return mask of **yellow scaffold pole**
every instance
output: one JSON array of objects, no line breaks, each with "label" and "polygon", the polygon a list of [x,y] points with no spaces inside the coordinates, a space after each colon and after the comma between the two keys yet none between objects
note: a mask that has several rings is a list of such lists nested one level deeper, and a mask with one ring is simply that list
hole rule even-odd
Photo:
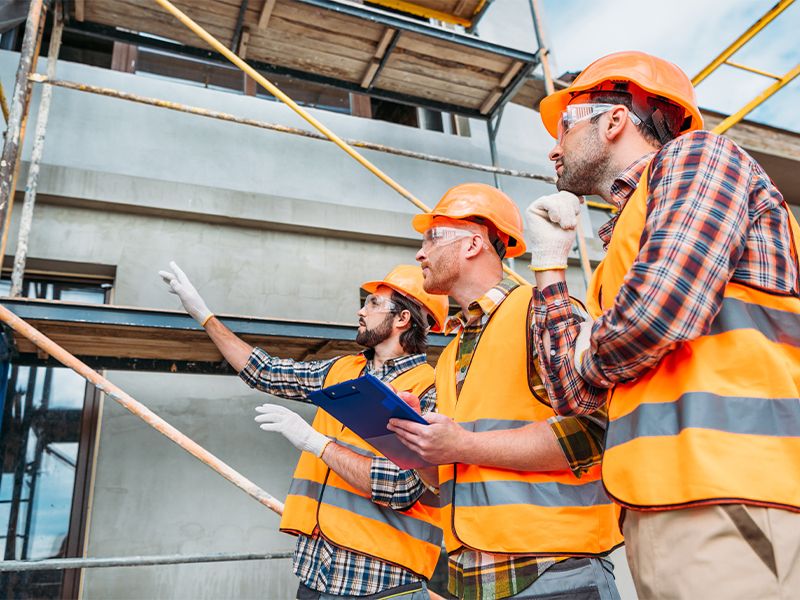
[{"label": "yellow scaffold pole", "polygon": [[[221,54],[274,96],[283,102],[297,114],[324,135],[355,160],[423,212],[430,213],[431,209],[404,187],[382,171],[326,126],[298,104],[276,86],[219,41],[184,13],[167,0],[153,0],[166,10],[215,50]],[[526,280],[504,265],[504,271],[521,284],[528,284]]]}]

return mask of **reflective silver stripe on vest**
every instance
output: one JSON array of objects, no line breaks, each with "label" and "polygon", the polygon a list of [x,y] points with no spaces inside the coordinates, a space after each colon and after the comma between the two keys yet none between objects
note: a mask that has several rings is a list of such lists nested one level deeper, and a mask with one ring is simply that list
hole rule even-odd
[{"label": "reflective silver stripe on vest", "polygon": [[610,422],[607,435],[606,450],[639,437],[660,436],[674,436],[688,428],[703,428],[737,434],[748,434],[768,436],[800,437],[800,398],[774,399],[739,397],[725,397],[705,392],[693,392],[682,395],[676,402],[642,404],[630,413]]},{"label": "reflective silver stripe on vest", "polygon": [[320,483],[305,479],[293,478],[288,493],[289,495],[304,496],[318,501],[323,485]]},{"label": "reflective silver stripe on vest", "polygon": [[515,429],[529,425],[535,421],[521,420],[484,419],[479,419],[474,421],[458,422],[461,427],[471,432],[481,432],[502,430]]},{"label": "reflective silver stripe on vest", "polygon": [[800,347],[800,315],[794,312],[775,309],[733,298],[724,298],[721,309],[711,325],[710,336],[730,331],[742,329],[755,329],[774,342]]},{"label": "reflective silver stripe on vest", "polygon": [[377,455],[371,451],[342,441],[335,438],[332,438],[335,442],[337,444],[347,448],[357,454],[371,458],[373,458]]},{"label": "reflective silver stripe on vest", "polygon": [[332,486],[327,485],[323,493],[322,503],[326,504],[352,512],[362,517],[385,523],[398,530],[410,536],[427,543],[439,546],[442,540],[442,534],[440,529],[424,521],[388,508],[381,507],[369,499]]},{"label": "reflective silver stripe on vest", "polygon": [[[586,507],[611,504],[600,481],[587,482],[575,485],[569,485],[556,482],[544,482],[534,483],[514,481],[489,481],[487,482],[459,483],[455,487],[456,495],[453,503],[456,508],[524,504],[546,507]],[[440,492],[444,506],[452,498],[453,480],[443,483]]]}]

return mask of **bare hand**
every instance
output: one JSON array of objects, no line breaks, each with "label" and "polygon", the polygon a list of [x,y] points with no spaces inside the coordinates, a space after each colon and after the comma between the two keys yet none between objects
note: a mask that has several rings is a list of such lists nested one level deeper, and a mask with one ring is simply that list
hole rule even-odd
[{"label": "bare hand", "polygon": [[404,391],[396,391],[397,395],[412,408],[419,414],[422,414],[421,407],[421,402],[419,397],[410,392]]},{"label": "bare hand", "polygon": [[452,419],[440,414],[431,412],[424,416],[430,425],[425,425],[402,419],[390,419],[387,428],[398,436],[401,442],[432,464],[448,464],[464,461],[462,454],[469,440],[470,433],[464,429]]}]

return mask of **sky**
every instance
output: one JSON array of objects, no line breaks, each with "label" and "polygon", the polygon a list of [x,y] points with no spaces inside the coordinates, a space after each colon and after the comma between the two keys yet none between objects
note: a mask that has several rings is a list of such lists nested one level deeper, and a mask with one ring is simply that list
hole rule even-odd
[{"label": "sky", "polygon": [[[622,50],[641,50],[677,63],[691,78],[696,74],[776,4],[776,0],[540,0],[543,21],[556,75],[571,71],[579,71],[601,56]],[[732,61],[782,76],[800,62],[800,0],[797,0],[732,57]],[[700,107],[728,114],[737,111],[775,80],[723,65],[696,88]],[[480,37],[504,45],[532,52],[537,49],[530,12],[530,0],[495,0],[478,27]],[[800,76],[799,76],[745,118],[800,133]]]},{"label": "sky", "polygon": [[[777,0],[672,0],[665,2],[638,0],[543,0],[541,6],[555,65],[554,74],[580,70],[600,56],[621,50],[638,50],[657,55],[675,63],[692,77],[777,3]],[[800,1],[796,1],[732,57],[732,61],[782,76],[800,62]],[[696,87],[700,107],[729,114],[738,110],[770,84],[773,80],[724,65]],[[800,76],[799,76],[745,118],[800,133]]]}]

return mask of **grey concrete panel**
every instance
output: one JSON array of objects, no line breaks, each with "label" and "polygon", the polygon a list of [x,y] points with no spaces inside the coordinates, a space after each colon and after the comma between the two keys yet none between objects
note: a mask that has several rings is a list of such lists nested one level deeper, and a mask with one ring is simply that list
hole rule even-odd
[{"label": "grey concrete panel", "polygon": [[[258,552],[290,551],[295,539],[277,531],[279,518],[108,398],[104,404],[88,550],[88,556],[150,555],[175,553]],[[277,399],[251,390],[242,382],[231,377],[140,374],[112,372],[107,376],[170,423],[279,499],[284,499],[299,454],[282,436],[261,431],[253,421],[255,405]],[[84,598],[291,598],[296,585],[289,560],[256,562],[239,562],[204,565],[98,569],[86,570]],[[311,420],[313,408],[300,403],[279,401]]]}]

